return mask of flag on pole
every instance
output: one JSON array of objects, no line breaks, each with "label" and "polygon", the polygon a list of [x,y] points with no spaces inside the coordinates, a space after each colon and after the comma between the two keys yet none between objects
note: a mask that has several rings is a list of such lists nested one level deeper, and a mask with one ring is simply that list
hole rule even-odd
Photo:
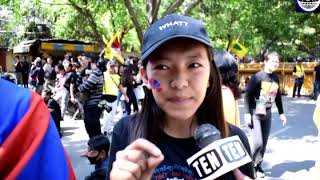
[{"label": "flag on pole", "polygon": [[241,58],[242,58],[248,53],[248,49],[246,47],[236,40],[232,40],[230,44],[229,48],[233,54],[234,54],[240,57]]},{"label": "flag on pole", "polygon": [[121,52],[121,44],[120,39],[121,33],[118,32],[114,34],[110,42],[107,41],[105,37],[106,36],[103,36],[103,40],[106,45],[105,50],[105,58],[110,60],[114,58],[122,64],[124,64],[124,59]]}]

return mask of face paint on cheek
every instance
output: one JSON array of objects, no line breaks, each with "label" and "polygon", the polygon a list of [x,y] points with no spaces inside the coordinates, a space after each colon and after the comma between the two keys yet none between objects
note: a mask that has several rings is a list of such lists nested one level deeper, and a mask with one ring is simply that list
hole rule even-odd
[{"label": "face paint on cheek", "polygon": [[160,92],[162,90],[160,86],[160,82],[159,81],[154,79],[150,79],[148,82],[152,90],[153,89],[157,91],[155,92]]}]

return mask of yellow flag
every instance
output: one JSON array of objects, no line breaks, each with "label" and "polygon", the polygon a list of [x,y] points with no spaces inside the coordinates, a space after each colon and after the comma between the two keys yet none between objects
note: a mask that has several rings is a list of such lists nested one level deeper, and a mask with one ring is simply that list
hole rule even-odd
[{"label": "yellow flag", "polygon": [[238,40],[232,40],[230,44],[229,48],[233,54],[235,54],[241,58],[242,58],[248,53],[248,49],[237,41]]}]

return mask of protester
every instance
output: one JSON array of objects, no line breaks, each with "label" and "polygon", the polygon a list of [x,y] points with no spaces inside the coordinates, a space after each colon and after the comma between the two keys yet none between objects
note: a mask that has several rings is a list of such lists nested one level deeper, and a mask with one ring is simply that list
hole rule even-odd
[{"label": "protester", "polygon": [[19,56],[15,56],[14,63],[15,73],[17,81],[17,84],[21,85],[22,83],[22,73],[23,63],[21,61]]},{"label": "protester", "polygon": [[138,104],[140,104],[141,105],[143,101],[145,96],[145,92],[144,90],[145,86],[144,85],[140,74],[137,74],[135,77],[135,83],[136,81],[134,91]]},{"label": "protester", "polygon": [[0,94],[5,95],[1,97],[0,112],[1,116],[0,131],[0,179],[75,179],[74,173],[69,159],[60,140],[58,132],[51,117],[47,107],[41,97],[37,94],[25,88],[21,88],[14,84],[1,79],[0,80]]},{"label": "protester", "polygon": [[62,64],[64,67],[70,64],[71,62],[70,63],[70,58],[72,55],[72,54],[68,52],[68,54],[67,52],[64,56],[64,61],[63,59]]},{"label": "protester", "polygon": [[63,65],[62,64],[58,64],[57,68],[58,70],[57,78],[55,87],[54,88],[55,93],[54,98],[59,104],[61,108],[62,118],[64,118],[64,116],[66,113],[68,103],[70,96],[70,94],[68,90],[65,85],[66,83],[66,71]]},{"label": "protester", "polygon": [[38,56],[34,62],[34,64],[31,69],[30,74],[30,84],[32,85],[32,89],[39,94],[41,94],[45,80],[44,79],[45,74],[43,68],[42,69],[41,58],[39,57]]},{"label": "protester", "polygon": [[298,59],[296,64],[293,70],[293,75],[295,78],[293,92],[292,97],[294,98],[297,92],[297,96],[300,97],[301,95],[301,89],[303,85],[304,81],[304,69],[301,63],[302,60],[300,59]]},{"label": "protester", "polygon": [[104,101],[100,103],[105,105],[104,106],[108,114],[104,114],[103,119],[104,119],[104,123],[103,128],[104,134],[111,134],[112,132],[114,118],[116,114],[117,110],[117,97],[119,93],[119,91],[123,93],[127,100],[129,99],[126,94],[120,80],[120,76],[118,75],[116,71],[117,67],[117,63],[115,59],[111,59],[113,60],[108,61],[107,68],[107,72],[106,70],[103,74],[104,78],[103,87],[102,95],[103,93],[103,99]]},{"label": "protester", "polygon": [[239,99],[241,94],[239,87],[238,72],[238,65],[236,59],[228,52],[217,52],[214,57],[215,63],[219,70],[219,73],[221,77],[222,81],[222,88],[223,106],[224,116],[227,122],[228,122],[236,126],[240,127],[240,113],[237,99]]},{"label": "protester", "polygon": [[[76,107],[77,109],[78,103],[79,105],[78,100],[76,96],[77,90],[77,81],[78,77],[76,72],[73,70],[72,65],[73,64],[70,64],[65,67],[64,68],[66,72],[65,79],[65,81],[64,86],[68,93],[70,98],[69,97],[68,102],[67,104],[69,108],[67,109],[70,111],[72,105],[75,109]],[[72,111],[71,115],[73,115],[74,112]]]},{"label": "protester", "polygon": [[[143,39],[142,58],[143,66],[140,71],[142,77],[147,87],[146,96],[140,113],[121,119],[114,128],[109,158],[110,180],[123,179],[183,179],[187,177],[191,179],[196,179],[196,175],[188,165],[186,160],[197,152],[199,148],[192,136],[196,128],[203,123],[210,123],[220,130],[222,138],[238,134],[249,154],[250,148],[246,137],[240,129],[232,125],[228,125],[224,119],[223,114],[220,79],[216,66],[212,62],[212,47],[202,22],[189,17],[172,14],[167,16],[151,25],[144,35]],[[254,177],[252,162],[240,167],[242,173],[236,170],[225,174],[220,178],[240,178],[243,173],[250,177]]]},{"label": "protester", "polygon": [[125,103],[126,115],[130,115],[131,113],[131,105],[133,105],[133,109],[135,113],[136,111],[137,113],[138,109],[137,99],[134,92],[134,88],[136,83],[134,79],[132,74],[132,70],[130,67],[126,66],[123,71],[123,74],[121,78],[121,82],[122,86],[126,89],[125,92],[125,93],[129,100],[126,99]]},{"label": "protester", "polygon": [[27,60],[26,56],[23,56],[22,59],[21,64],[22,62],[22,71],[21,69],[22,77],[22,83],[23,87],[28,88],[29,73],[30,69],[30,65],[28,61]]},{"label": "protester", "polygon": [[84,81],[78,88],[81,93],[85,94],[86,98],[83,100],[84,118],[85,127],[88,134],[90,138],[97,135],[101,134],[101,127],[99,119],[101,114],[101,108],[98,107],[98,103],[101,101],[102,95],[103,78],[103,74],[99,68],[97,67],[97,63],[98,59],[91,55],[87,54],[87,55],[83,57],[85,59],[82,67],[85,72],[88,67],[90,62],[90,70],[89,77],[84,79]]},{"label": "protester", "polygon": [[62,133],[61,129],[60,122],[61,121],[63,120],[60,106],[57,101],[52,98],[53,93],[52,92],[50,89],[44,89],[41,94],[44,99],[44,100],[47,105],[52,118],[53,118],[54,121],[57,128],[58,132],[60,136],[61,137],[62,137]]},{"label": "protester", "polygon": [[55,87],[56,73],[52,58],[50,57],[48,57],[46,61],[46,62],[43,67],[45,75],[45,81],[44,88],[49,89],[53,89]]},{"label": "protester", "polygon": [[106,174],[107,166],[108,160],[107,162],[109,147],[110,147],[110,143],[107,137],[103,135],[99,135],[92,137],[88,142],[88,151],[83,154],[84,157],[87,157],[90,162],[90,163],[95,165],[95,171],[91,172],[89,176],[85,177],[85,180],[105,180],[106,178]]},{"label": "protester", "polygon": [[255,166],[257,173],[258,177],[264,177],[264,172],[261,165],[263,159],[267,144],[271,126],[271,108],[273,103],[275,102],[283,125],[285,125],[287,120],[283,110],[280,87],[280,81],[278,76],[275,72],[279,66],[279,55],[275,52],[270,52],[266,57],[264,69],[252,76],[248,83],[247,88],[245,94],[245,101],[246,113],[244,118],[247,124],[250,128],[250,133],[252,133],[252,139],[253,143],[251,149],[252,147],[253,158],[255,162]]}]

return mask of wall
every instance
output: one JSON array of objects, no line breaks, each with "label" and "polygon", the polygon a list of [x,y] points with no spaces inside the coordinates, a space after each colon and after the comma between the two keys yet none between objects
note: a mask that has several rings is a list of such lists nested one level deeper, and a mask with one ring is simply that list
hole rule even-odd
[{"label": "wall", "polygon": [[[278,70],[275,72],[279,75],[280,79],[282,93],[285,94],[292,95],[292,92],[294,84],[294,78],[292,74],[295,63],[280,63]],[[305,62],[307,63],[302,63],[303,66],[305,71],[305,77],[303,86],[301,91],[301,95],[310,95],[313,91],[313,85],[314,77],[313,73],[314,71],[314,67],[318,64],[314,62]],[[250,64],[240,63],[239,66],[239,73],[240,87],[241,89],[245,89],[245,81],[246,77],[250,77],[251,76],[262,69],[263,69],[264,64],[262,63]]]}]

